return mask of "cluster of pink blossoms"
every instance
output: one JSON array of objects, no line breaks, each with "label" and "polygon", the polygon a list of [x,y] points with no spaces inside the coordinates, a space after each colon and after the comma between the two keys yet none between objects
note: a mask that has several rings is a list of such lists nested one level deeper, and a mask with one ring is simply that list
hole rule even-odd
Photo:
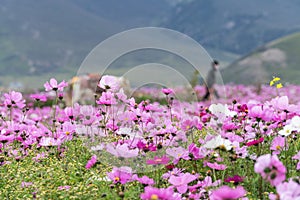
[{"label": "cluster of pink blossoms", "polygon": [[[247,185],[241,186],[247,179],[247,170],[242,170],[241,174],[235,174],[235,168],[246,159],[254,163],[251,167],[277,192],[272,198],[286,199],[299,197],[299,184],[292,179],[287,180],[287,168],[279,159],[283,152],[289,151],[292,159],[297,162],[289,164],[296,170],[300,169],[300,154],[294,146],[299,136],[300,127],[299,123],[300,105],[291,103],[289,97],[285,96],[270,99],[258,97],[253,100],[247,99],[243,96],[255,96],[251,89],[238,86],[227,90],[237,94],[241,99],[229,102],[225,99],[221,99],[219,103],[213,104],[209,102],[180,102],[172,97],[178,90],[166,88],[159,92],[167,99],[167,105],[145,101],[138,102],[133,98],[128,98],[112,76],[105,76],[98,85],[104,89],[100,98],[96,100],[96,106],[74,104],[74,106],[63,108],[58,105],[39,107],[31,107],[27,104],[21,93],[12,91],[3,95],[1,113],[0,152],[18,160],[28,155],[28,149],[36,146],[46,151],[37,155],[32,159],[37,162],[41,162],[48,157],[47,151],[54,147],[60,156],[64,156],[64,145],[66,141],[72,141],[75,137],[84,137],[90,139],[94,146],[90,149],[93,156],[86,161],[85,170],[90,170],[97,165],[97,161],[106,155],[114,169],[106,173],[106,179],[117,185],[125,185],[134,182],[144,188],[139,198],[152,200],[159,199],[247,199]],[[60,94],[68,84],[63,81],[59,84],[54,78],[44,84],[46,92],[54,91],[57,102],[63,104],[63,99]],[[140,167],[162,170],[158,178],[153,175],[146,176],[143,171],[138,171]],[[44,94],[34,94],[29,97],[36,102],[42,102],[51,98]],[[72,186],[61,186],[58,190],[68,190]],[[264,155],[260,154],[262,148],[268,149],[268,153]],[[35,183],[24,182],[23,187],[29,187]],[[205,91],[197,86],[196,91],[200,94]],[[297,88],[292,87],[291,91],[298,92]],[[1,166],[10,163],[1,161]],[[19,148],[14,148],[17,143]],[[294,103],[297,99],[291,99]],[[268,94],[273,94],[270,90]],[[162,181],[163,185],[158,185]]]}]

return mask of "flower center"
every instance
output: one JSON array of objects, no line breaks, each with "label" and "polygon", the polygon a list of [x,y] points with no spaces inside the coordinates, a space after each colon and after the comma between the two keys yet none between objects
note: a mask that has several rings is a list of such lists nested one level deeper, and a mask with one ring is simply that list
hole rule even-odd
[{"label": "flower center", "polygon": [[120,178],[119,177],[115,177],[114,179],[116,182],[120,181]]},{"label": "flower center", "polygon": [[281,146],[277,145],[276,148],[278,150],[282,149],[281,148]]},{"label": "flower center", "polygon": [[66,131],[66,135],[69,135],[71,133],[68,131]]},{"label": "flower center", "polygon": [[151,195],[151,200],[158,200],[158,195],[154,194]]}]

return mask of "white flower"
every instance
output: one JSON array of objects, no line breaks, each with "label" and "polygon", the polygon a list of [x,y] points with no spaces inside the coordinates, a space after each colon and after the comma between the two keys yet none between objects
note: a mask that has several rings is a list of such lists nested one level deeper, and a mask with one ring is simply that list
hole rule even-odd
[{"label": "white flower", "polygon": [[235,111],[230,111],[227,106],[225,103],[225,105],[218,103],[219,104],[214,104],[210,105],[209,109],[211,113],[217,116],[218,118],[221,114],[223,117],[223,115],[232,117],[237,114]]},{"label": "white flower", "polygon": [[294,131],[300,131],[300,117],[298,116],[294,116],[291,120],[290,124],[294,129]]},{"label": "white flower", "polygon": [[96,146],[92,146],[91,149],[93,151],[100,151],[104,149],[104,145],[102,144],[100,144]]},{"label": "white flower", "polygon": [[131,138],[130,139],[138,138],[142,139],[143,137],[137,132],[133,132],[132,133],[131,128],[123,127],[121,128],[117,131],[118,136],[119,135],[127,135]]},{"label": "white flower", "polygon": [[286,125],[286,127],[285,125],[283,129],[279,131],[279,134],[283,136],[289,136],[292,132],[294,128],[294,127],[289,124]]},{"label": "white flower", "polygon": [[279,131],[279,134],[285,136],[291,135],[290,134],[294,131],[298,131],[296,132],[300,131],[300,117],[298,116],[294,116],[287,125],[285,125],[283,129]]},{"label": "white flower", "polygon": [[109,89],[113,91],[118,91],[120,88],[120,78],[113,76],[106,75],[102,77],[98,86],[104,89]]},{"label": "white flower", "polygon": [[39,144],[42,146],[57,146],[61,144],[61,141],[59,139],[55,140],[54,138],[50,137],[42,137]]},{"label": "white flower", "polygon": [[232,142],[231,142],[228,140],[221,137],[221,135],[219,135],[215,137],[204,144],[203,147],[211,149],[214,149],[220,147],[220,148],[224,148],[228,151],[232,149]]}]

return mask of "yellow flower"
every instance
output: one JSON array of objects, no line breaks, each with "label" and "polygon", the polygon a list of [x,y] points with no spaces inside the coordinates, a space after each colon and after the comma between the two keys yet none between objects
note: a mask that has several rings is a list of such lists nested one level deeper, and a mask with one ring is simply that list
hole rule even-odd
[{"label": "yellow flower", "polygon": [[279,89],[283,87],[282,83],[278,83],[276,86],[277,89]]},{"label": "yellow flower", "polygon": [[273,75],[273,78],[270,82],[270,86],[272,86],[276,83],[277,83],[276,86],[277,90],[278,89],[283,87],[282,83],[277,82],[281,80],[279,77],[274,77]]}]

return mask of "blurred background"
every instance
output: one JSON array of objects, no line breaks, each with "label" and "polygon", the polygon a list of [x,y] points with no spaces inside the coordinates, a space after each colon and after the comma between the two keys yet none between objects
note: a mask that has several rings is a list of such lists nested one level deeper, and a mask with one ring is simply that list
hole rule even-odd
[{"label": "blurred background", "polygon": [[[300,84],[300,32],[300,1],[296,0],[196,0],[25,0],[0,0],[0,86],[7,88],[41,88],[44,82],[53,77],[68,80],[75,75],[82,61],[95,46],[112,35],[132,28],[150,26],[163,27],[179,31],[191,37],[201,44],[213,58],[221,62],[221,72],[225,83],[253,84],[269,82],[273,76],[280,76],[283,81],[294,84]],[[152,54],[158,63],[174,64],[184,69],[184,64],[177,60],[172,59],[172,55]],[[122,60],[114,63],[113,69],[116,75],[133,64]],[[137,55],[140,63],[148,63],[146,54]]]}]

